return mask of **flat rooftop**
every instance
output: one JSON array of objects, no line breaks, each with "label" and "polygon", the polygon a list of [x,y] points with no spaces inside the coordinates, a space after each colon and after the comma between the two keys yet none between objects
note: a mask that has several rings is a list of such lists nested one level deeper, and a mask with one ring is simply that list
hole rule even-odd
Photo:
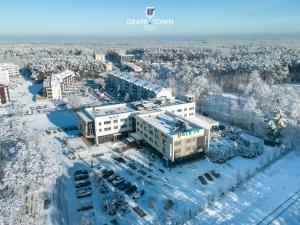
[{"label": "flat rooftop", "polygon": [[125,113],[134,112],[134,110],[130,108],[125,104],[113,104],[109,105],[99,106],[95,107],[87,108],[84,110],[90,115],[95,118],[98,117],[113,115]]},{"label": "flat rooftop", "polygon": [[[146,122],[150,124],[157,129],[166,134],[169,136],[180,134],[185,132],[189,132],[198,130],[202,129],[202,128],[192,123],[190,123],[181,117],[173,116],[163,113],[152,113],[148,114],[144,114],[136,115]],[[178,121],[185,124],[185,128],[178,126]]]},{"label": "flat rooftop", "polygon": [[141,108],[145,109],[150,108],[165,107],[169,106],[185,104],[191,102],[187,102],[177,99],[170,99],[161,98],[157,99],[143,101],[140,101],[132,102],[132,106],[135,108],[139,109]]},{"label": "flat rooftop", "polygon": [[204,116],[200,114],[196,114],[195,116],[184,118],[188,121],[197,125],[206,129],[210,129],[215,126],[219,126],[219,122],[212,119]]}]

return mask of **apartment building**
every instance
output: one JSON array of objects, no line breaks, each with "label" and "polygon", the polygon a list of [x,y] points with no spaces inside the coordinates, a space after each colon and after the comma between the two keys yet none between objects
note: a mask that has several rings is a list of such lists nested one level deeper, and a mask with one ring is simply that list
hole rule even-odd
[{"label": "apartment building", "polygon": [[124,137],[128,137],[129,134],[132,130],[132,119],[131,114],[135,111],[124,103],[121,104],[106,105],[84,109],[84,111],[77,113],[78,117],[78,127],[81,132],[86,138],[91,139],[96,143],[94,144],[100,144],[106,142],[115,141]]},{"label": "apartment building", "polygon": [[94,59],[102,62],[105,62],[105,53],[97,52],[96,52],[94,56],[96,58]]},{"label": "apartment building", "polygon": [[120,55],[120,59],[121,63],[130,62],[135,62],[135,56],[132,54],[118,54]]},{"label": "apartment building", "polygon": [[151,112],[153,113],[138,114],[134,115],[136,122],[136,133],[149,145],[163,156],[164,162],[167,167],[180,163],[198,159],[204,156],[208,148],[210,132],[210,130],[202,127],[170,112],[163,113],[159,112]]},{"label": "apartment building", "polygon": [[9,92],[8,87],[2,84],[0,84],[0,105],[6,104],[10,102]]},{"label": "apartment building", "polygon": [[10,79],[9,74],[7,70],[0,70],[0,84],[2,84],[6,86],[8,86],[10,81]]},{"label": "apartment building", "polygon": [[43,84],[45,96],[48,98],[51,98],[55,100],[61,99],[64,97],[65,97],[64,91],[69,87],[75,83],[75,73],[69,70],[67,70],[61,73],[52,75],[47,77],[44,82]]},{"label": "apartment building", "polygon": [[144,99],[151,99],[163,97],[170,98],[168,99],[173,98],[171,90],[164,87],[160,85],[158,85],[148,81],[145,81],[139,78],[125,74],[119,73],[115,74],[109,74],[107,78],[107,85],[114,93],[119,95],[124,96],[128,95],[130,101],[138,101]]},{"label": "apartment building", "polygon": [[0,77],[2,84],[3,82],[7,83],[4,85],[8,85],[9,81],[11,77],[18,77],[20,75],[19,72],[19,66],[15,65],[11,63],[2,63],[4,64],[0,64]]}]

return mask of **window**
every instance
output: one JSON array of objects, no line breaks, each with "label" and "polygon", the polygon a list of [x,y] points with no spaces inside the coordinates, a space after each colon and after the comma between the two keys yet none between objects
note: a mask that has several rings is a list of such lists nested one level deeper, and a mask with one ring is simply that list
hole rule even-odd
[{"label": "window", "polygon": [[118,126],[114,126],[114,129],[118,129]]},{"label": "window", "polygon": [[99,125],[101,125],[101,122],[99,122]]},{"label": "window", "polygon": [[148,129],[145,125],[144,127],[144,130],[147,131],[148,131]]},{"label": "window", "polygon": [[190,107],[189,110],[194,110],[194,107]]},{"label": "window", "polygon": [[128,125],[125,124],[121,125],[121,128],[126,128],[127,126]]},{"label": "window", "polygon": [[164,146],[163,148],[163,152],[166,153],[166,150]]},{"label": "window", "polygon": [[159,137],[157,133],[155,133],[155,138],[158,139],[159,139]]},{"label": "window", "polygon": [[99,132],[102,132],[102,129],[99,129]]},{"label": "window", "polygon": [[108,128],[104,128],[104,131],[110,131],[111,129],[111,127],[106,127]]},{"label": "window", "polygon": [[182,112],[182,109],[178,109],[177,112]]},{"label": "window", "polygon": [[184,108],[184,111],[187,111],[187,108]]},{"label": "window", "polygon": [[88,124],[90,130],[91,129],[93,128],[93,124],[91,123]]},{"label": "window", "polygon": [[153,135],[153,131],[151,130],[149,130],[149,132],[152,136]]},{"label": "window", "polygon": [[145,132],[144,136],[147,138],[148,138],[148,136]]},{"label": "window", "polygon": [[140,130],[138,127],[137,129],[138,133]]},{"label": "window", "polygon": [[113,120],[113,123],[118,123],[118,120]]},{"label": "window", "polygon": [[193,113],[189,113],[189,116],[193,116],[195,114]]},{"label": "window", "polygon": [[139,124],[141,123],[137,122],[137,126],[141,125]]},{"label": "window", "polygon": [[111,124],[111,121],[104,121],[104,125]]},{"label": "window", "polygon": [[156,142],[155,140],[155,145],[158,146],[157,140]]},{"label": "window", "polygon": [[119,121],[124,122],[126,121],[126,118],[123,118]]},{"label": "window", "polygon": [[151,136],[149,139],[152,143],[153,141],[152,137]]},{"label": "window", "polygon": [[184,117],[187,117],[187,114],[184,114]]},{"label": "window", "polygon": [[166,141],[167,140],[163,139],[163,145],[166,145]]}]

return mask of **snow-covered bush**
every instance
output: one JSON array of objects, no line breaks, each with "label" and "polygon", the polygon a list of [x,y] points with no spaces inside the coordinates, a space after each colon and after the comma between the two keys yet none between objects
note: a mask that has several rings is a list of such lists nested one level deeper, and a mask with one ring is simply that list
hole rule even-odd
[{"label": "snow-covered bush", "polygon": [[210,160],[211,161],[215,163],[224,163],[230,159],[235,157],[238,154],[237,149],[237,145],[235,142],[234,144],[230,146],[226,149],[220,148],[218,148],[215,146],[213,144],[207,152],[207,156]]},{"label": "snow-covered bush", "polygon": [[263,145],[261,141],[256,141],[258,142],[252,141],[250,141],[241,137],[240,138],[238,144],[238,151],[239,155],[245,158],[253,158],[263,154]]}]

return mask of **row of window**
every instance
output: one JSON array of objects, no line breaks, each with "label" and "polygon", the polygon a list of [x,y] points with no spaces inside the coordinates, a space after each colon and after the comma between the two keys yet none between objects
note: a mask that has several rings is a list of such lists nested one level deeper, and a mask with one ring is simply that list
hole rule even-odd
[{"label": "row of window", "polygon": [[[111,127],[107,127],[103,129],[104,131],[109,131],[113,129],[111,128]],[[121,125],[120,128],[126,128],[127,126],[128,125],[125,124]],[[115,130],[119,129],[119,127],[119,126],[115,126],[112,128]],[[103,132],[102,131],[102,129],[99,129],[99,132]]]},{"label": "row of window", "polygon": [[[102,124],[107,125],[112,123],[112,122],[112,121],[111,121],[107,120],[109,121],[104,121],[104,123]],[[120,119],[120,123],[121,122],[125,122],[128,120],[125,118],[121,118],[123,119]],[[115,119],[114,121],[113,119],[113,124],[114,123],[118,123],[119,121],[118,119]],[[129,117],[129,120],[131,120],[131,117]],[[99,125],[101,125],[101,122],[99,122]]]}]

